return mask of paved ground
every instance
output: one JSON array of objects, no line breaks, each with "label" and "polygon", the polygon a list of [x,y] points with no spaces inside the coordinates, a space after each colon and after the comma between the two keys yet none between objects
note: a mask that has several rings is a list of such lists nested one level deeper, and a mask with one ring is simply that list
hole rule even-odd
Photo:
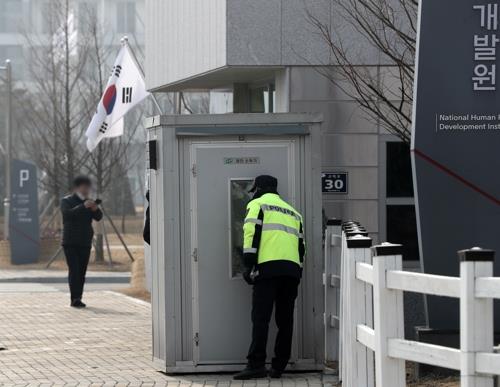
[{"label": "paved ground", "polygon": [[57,288],[62,284],[16,283],[0,283],[0,348],[5,347],[0,353],[0,386],[176,386],[317,386],[326,385],[319,374],[295,374],[278,381],[265,380],[235,383],[231,381],[231,375],[168,376],[153,369],[151,362],[151,325],[149,304],[111,291],[89,290],[84,298],[89,308],[79,310],[68,307],[68,295],[65,290]]},{"label": "paved ground", "polygon": [[[3,292],[20,292],[25,293],[41,291],[60,291],[67,292],[68,288],[67,279],[67,272],[60,270],[0,270],[0,294]],[[87,275],[87,279],[84,291],[89,292],[99,290],[119,290],[127,288],[130,282],[130,272],[116,272],[94,271],[89,271]]]},{"label": "paved ground", "polygon": [[[60,270],[12,270],[2,269],[0,272],[0,283],[5,282],[27,282],[31,281],[38,282],[67,282],[67,272]],[[119,282],[128,283],[130,279],[130,272],[91,271],[87,272],[87,283],[103,282],[108,283],[112,283]]]}]

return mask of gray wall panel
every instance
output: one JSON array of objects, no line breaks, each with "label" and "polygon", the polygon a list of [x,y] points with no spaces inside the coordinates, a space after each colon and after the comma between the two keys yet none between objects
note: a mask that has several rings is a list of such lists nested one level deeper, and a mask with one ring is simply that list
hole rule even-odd
[{"label": "gray wall panel", "polygon": [[[342,80],[342,78],[337,69],[339,68],[331,67],[329,69],[308,66],[304,67],[291,67],[291,92],[290,97],[292,101],[300,100],[315,101],[353,101],[353,96],[357,94],[350,83]],[[377,68],[367,68],[363,70],[371,77],[377,77]],[[335,85],[329,80],[334,79]],[[329,74],[324,73],[328,70]]]},{"label": "gray wall panel", "polygon": [[329,133],[366,133],[371,134],[379,132],[377,124],[370,121],[370,117],[358,106],[357,102],[351,101],[342,101],[338,102],[332,101],[291,101],[291,108],[293,112],[317,112],[323,114],[323,120],[322,131]]},{"label": "gray wall panel", "polygon": [[247,66],[258,65],[277,65],[281,63],[281,0],[228,0],[227,5],[227,65],[243,65]]},{"label": "gray wall panel", "polygon": [[291,67],[290,84],[290,101],[328,101],[337,99],[340,95],[338,90],[335,90],[329,82],[319,73],[313,68],[309,67],[305,68],[301,67]]},{"label": "gray wall panel", "polygon": [[331,0],[282,0],[282,64],[289,65],[303,65],[309,63],[319,63],[326,64],[330,63],[330,52],[328,48],[327,41],[319,36],[319,30],[313,20],[316,18],[326,25],[330,25],[331,21]]},{"label": "gray wall panel", "polygon": [[322,149],[323,165],[334,165],[339,167],[344,166],[378,166],[378,135],[372,135],[355,134],[351,135],[330,135],[328,134],[323,136]]},{"label": "gray wall panel", "polygon": [[[353,63],[367,65],[375,65],[380,63],[380,52],[366,40],[363,33],[361,33],[351,24],[353,23],[352,18],[345,13],[338,1],[332,1],[331,15],[332,25],[331,30],[334,42],[341,42],[348,55]],[[349,3],[352,1],[346,2],[344,3]]]},{"label": "gray wall panel", "polygon": [[340,218],[344,220],[357,220],[371,233],[378,233],[378,200],[358,200],[340,201],[326,200],[324,203],[324,208],[327,216]]}]

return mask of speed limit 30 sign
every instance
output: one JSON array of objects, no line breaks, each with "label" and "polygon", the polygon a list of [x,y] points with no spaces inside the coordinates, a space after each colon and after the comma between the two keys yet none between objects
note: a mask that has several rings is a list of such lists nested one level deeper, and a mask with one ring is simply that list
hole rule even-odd
[{"label": "speed limit 30 sign", "polygon": [[322,174],[322,193],[331,193],[348,194],[348,172],[330,172]]}]

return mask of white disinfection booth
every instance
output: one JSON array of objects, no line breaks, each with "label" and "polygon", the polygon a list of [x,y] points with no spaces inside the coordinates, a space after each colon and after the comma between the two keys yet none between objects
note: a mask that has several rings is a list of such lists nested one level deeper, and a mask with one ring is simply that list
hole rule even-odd
[{"label": "white disinfection booth", "polygon": [[[212,115],[157,116],[148,119],[149,141],[151,216],[151,240],[153,339],[153,357],[158,369],[168,372],[207,372],[240,370],[244,365],[251,336],[251,287],[242,280],[242,226],[251,183],[258,174],[271,174],[279,179],[278,193],[302,213],[305,219],[307,254],[296,310],[293,352],[289,368],[299,370],[316,370],[323,366],[324,349],[323,329],[322,244],[322,218],[320,134],[321,118],[316,115],[302,114],[228,114]],[[275,329],[270,329],[268,358],[272,357]]]}]

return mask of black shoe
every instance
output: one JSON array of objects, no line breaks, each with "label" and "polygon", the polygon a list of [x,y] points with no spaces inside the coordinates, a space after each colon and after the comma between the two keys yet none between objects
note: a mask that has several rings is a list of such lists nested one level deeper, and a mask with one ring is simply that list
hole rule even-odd
[{"label": "black shoe", "polygon": [[269,371],[269,377],[274,379],[278,379],[281,378],[283,372],[275,369],[273,368],[272,367]]},{"label": "black shoe", "polygon": [[80,300],[75,300],[71,302],[71,306],[77,308],[85,308],[86,306],[87,305]]},{"label": "black shoe", "polygon": [[250,368],[248,367],[243,370],[235,375],[234,375],[233,379],[236,380],[247,380],[252,379],[265,378],[267,377],[268,373],[265,367],[255,368]]}]

